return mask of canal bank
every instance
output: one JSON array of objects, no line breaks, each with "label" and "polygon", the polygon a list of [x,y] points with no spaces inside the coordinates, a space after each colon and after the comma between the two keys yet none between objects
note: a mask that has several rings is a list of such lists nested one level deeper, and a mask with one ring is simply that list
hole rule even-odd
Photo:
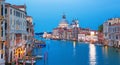
[{"label": "canal bank", "polygon": [[33,51],[33,53],[37,54],[35,55],[39,54],[37,55],[41,54],[41,55],[45,56],[46,52],[47,54],[47,59],[44,57],[43,58],[36,61],[36,65],[120,65],[120,52],[115,51],[118,49],[116,49],[111,47],[103,46],[95,45],[86,43],[74,42],[70,41],[66,41],[50,40],[46,40],[46,44],[47,44],[46,48],[41,48],[43,49],[37,48],[36,47]]}]

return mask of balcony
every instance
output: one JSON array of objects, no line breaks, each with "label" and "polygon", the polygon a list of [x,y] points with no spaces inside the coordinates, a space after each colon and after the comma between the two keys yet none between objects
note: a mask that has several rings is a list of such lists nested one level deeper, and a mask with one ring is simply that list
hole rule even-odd
[{"label": "balcony", "polygon": [[20,47],[24,44],[21,43],[17,43],[16,47]]},{"label": "balcony", "polygon": [[18,34],[22,33],[20,34],[27,34],[27,31],[21,30],[11,30],[10,33],[14,33]]},{"label": "balcony", "polygon": [[0,37],[0,41],[5,41],[5,37]]},{"label": "balcony", "polygon": [[15,46],[16,48],[21,47],[23,47],[26,43],[28,41],[24,40],[22,41],[16,42]]}]

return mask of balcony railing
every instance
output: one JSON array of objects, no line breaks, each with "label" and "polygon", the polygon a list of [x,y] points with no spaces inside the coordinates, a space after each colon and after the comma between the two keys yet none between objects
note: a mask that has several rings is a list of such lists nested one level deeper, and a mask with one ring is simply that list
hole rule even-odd
[{"label": "balcony railing", "polygon": [[10,33],[20,33],[27,34],[27,31],[23,30],[11,30]]}]

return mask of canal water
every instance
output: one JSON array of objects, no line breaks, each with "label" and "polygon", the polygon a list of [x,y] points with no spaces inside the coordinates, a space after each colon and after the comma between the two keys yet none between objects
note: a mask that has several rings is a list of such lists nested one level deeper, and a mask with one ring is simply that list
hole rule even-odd
[{"label": "canal water", "polygon": [[44,56],[43,59],[37,60],[36,65],[120,65],[120,50],[118,53],[117,49],[110,47],[105,46],[105,47],[99,45],[95,45],[87,43],[76,42],[70,41],[64,41],[50,40],[46,40],[46,44],[47,44],[46,48],[41,48],[43,49],[37,48],[35,48],[33,52],[36,55],[42,55]]}]

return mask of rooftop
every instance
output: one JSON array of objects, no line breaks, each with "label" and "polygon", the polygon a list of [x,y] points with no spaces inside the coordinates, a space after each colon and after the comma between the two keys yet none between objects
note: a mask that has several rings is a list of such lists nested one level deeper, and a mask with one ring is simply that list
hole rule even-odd
[{"label": "rooftop", "polygon": [[120,23],[114,23],[116,24],[112,24],[111,26],[120,26]]},{"label": "rooftop", "polygon": [[13,7],[18,8],[26,8],[26,5],[13,5]]}]

